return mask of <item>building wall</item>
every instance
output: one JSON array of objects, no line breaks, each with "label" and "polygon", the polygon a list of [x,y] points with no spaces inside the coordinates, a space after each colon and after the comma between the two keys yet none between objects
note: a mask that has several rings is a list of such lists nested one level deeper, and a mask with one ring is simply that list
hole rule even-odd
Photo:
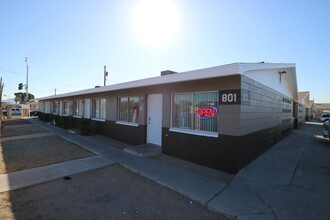
[{"label": "building wall", "polygon": [[[65,98],[56,101],[67,101],[71,105],[74,100],[85,99],[85,117],[89,118],[91,114],[90,106],[92,98],[106,98],[106,116],[104,120],[91,120],[90,131],[100,134],[131,144],[138,145],[146,143],[147,131],[147,104],[148,94],[163,94],[162,135],[162,149],[164,153],[186,160],[234,173],[254,159],[291,130],[293,126],[293,104],[292,99],[256,81],[241,75],[234,75],[224,77],[143,87],[139,88],[122,90]],[[219,91],[218,120],[217,119],[218,137],[188,134],[171,130],[172,98],[174,93],[197,92]],[[118,97],[139,97],[138,123],[133,125],[118,123]],[[74,111],[70,110],[70,115]]]},{"label": "building wall", "polygon": [[280,93],[289,97],[293,96],[289,81],[288,76],[290,74],[288,69],[286,74],[279,74],[280,69],[262,69],[264,70],[250,71],[244,73],[245,76],[263,85],[273,89],[274,91],[278,91]]},{"label": "building wall", "polygon": [[[286,135],[293,129],[293,99],[278,92],[260,83],[245,76],[230,80],[237,86],[222,87],[220,82],[217,83],[219,91],[220,100],[223,94],[227,95],[236,93],[240,95],[240,101],[236,103],[228,103],[220,101],[218,122],[219,134],[219,138],[209,137],[203,137],[173,132],[167,127],[163,126],[163,151],[168,154],[187,160],[208,166],[234,173],[264,152]],[[163,104],[169,106],[167,102]],[[191,86],[190,90],[195,89]]]},{"label": "building wall", "polygon": [[241,118],[241,131],[240,135],[244,135],[262,130],[279,126],[286,128],[292,128],[294,119],[293,114],[293,102],[292,98],[286,96],[276,91],[275,90],[247,77],[242,76],[242,90],[247,92],[250,100],[246,102],[242,102],[240,114]]},{"label": "building wall", "polygon": [[301,103],[297,103],[297,107],[298,105],[297,110],[298,110],[297,115],[298,124],[298,128],[303,126],[305,122],[306,118],[306,109],[305,105]]}]

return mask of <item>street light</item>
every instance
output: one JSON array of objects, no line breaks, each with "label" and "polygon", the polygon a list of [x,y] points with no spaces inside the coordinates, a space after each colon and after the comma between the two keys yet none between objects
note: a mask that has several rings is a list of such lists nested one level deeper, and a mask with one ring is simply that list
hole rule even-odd
[{"label": "street light", "polygon": [[28,59],[26,56],[25,60],[26,64],[26,70],[27,74],[26,79],[26,83],[25,87],[26,91],[26,101],[27,103],[29,99],[28,96],[28,61],[27,63]]}]

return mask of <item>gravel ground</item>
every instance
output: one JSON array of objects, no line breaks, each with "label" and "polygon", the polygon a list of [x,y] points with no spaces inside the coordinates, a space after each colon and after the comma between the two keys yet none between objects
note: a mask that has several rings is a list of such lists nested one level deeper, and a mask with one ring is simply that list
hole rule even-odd
[{"label": "gravel ground", "polygon": [[43,130],[40,126],[31,124],[20,124],[25,126],[7,126],[6,127],[7,123],[5,123],[4,127],[1,132],[1,134],[2,138],[6,137],[10,137],[17,136],[34,134],[39,133],[47,133],[48,131],[44,129]]},{"label": "gravel ground", "polygon": [[[155,182],[130,171],[119,165],[112,165],[104,168],[78,174],[48,182],[12,191],[0,193],[0,219],[125,219],[223,219],[227,219],[222,216],[209,210],[200,204]],[[0,142],[0,174],[57,163],[94,155],[90,152],[55,135],[46,137],[14,140]],[[6,137],[47,132],[38,126],[30,125],[25,119],[15,121],[7,121],[3,130]],[[26,126],[14,126],[10,125],[28,125]]]},{"label": "gravel ground", "polygon": [[6,126],[19,125],[31,124],[33,123],[29,121],[21,118],[22,117],[15,116],[11,119],[7,119],[3,122]]},{"label": "gravel ground", "polygon": [[118,165],[114,165],[108,167],[74,175],[67,180],[63,178],[49,182],[9,192],[0,193],[0,219],[181,219],[225,219],[224,217],[181,195],[146,178],[140,176]]},{"label": "gravel ground", "polygon": [[95,155],[77,145],[67,141],[57,136],[47,136],[47,137],[24,139],[5,141],[0,142],[0,174],[8,173],[26,169],[33,168],[66,161]]}]

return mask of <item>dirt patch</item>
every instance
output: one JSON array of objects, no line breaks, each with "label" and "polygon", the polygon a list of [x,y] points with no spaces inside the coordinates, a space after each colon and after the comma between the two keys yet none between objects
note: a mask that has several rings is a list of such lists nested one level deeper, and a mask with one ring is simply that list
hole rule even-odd
[{"label": "dirt patch", "polygon": [[27,135],[41,133],[45,133],[50,132],[46,130],[37,125],[28,125],[30,124],[25,125],[9,126],[5,124],[5,125],[4,129],[3,127],[1,133],[2,137],[9,137]]},{"label": "dirt patch", "polygon": [[0,193],[0,219],[226,219],[218,214],[210,211],[205,207],[175,192],[152,181],[130,171],[118,165],[108,167],[71,176],[70,180],[61,179],[42,184],[5,193]]},{"label": "dirt patch", "polygon": [[26,169],[38,167],[47,165],[66,161],[90,156],[95,155],[92,153],[84,149],[77,145],[67,141],[57,136],[47,136],[47,137],[24,139],[14,140],[8,141],[4,141],[0,143],[0,173],[8,173]]}]

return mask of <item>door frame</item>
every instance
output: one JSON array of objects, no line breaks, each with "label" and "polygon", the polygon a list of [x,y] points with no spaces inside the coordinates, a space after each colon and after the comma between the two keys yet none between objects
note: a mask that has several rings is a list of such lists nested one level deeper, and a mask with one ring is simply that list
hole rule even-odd
[{"label": "door frame", "polygon": [[[163,99],[163,94],[161,93],[158,93],[154,94],[148,94],[147,105],[147,135],[146,140],[147,144],[152,144],[157,145],[161,147],[162,143],[162,123]],[[159,137],[158,143],[150,143],[149,140],[150,140],[149,138],[151,134],[149,123],[149,116],[150,118],[149,112],[152,111],[152,103],[150,103],[150,96],[157,96],[160,100],[161,105],[159,110],[156,114],[160,116],[159,124],[157,125],[159,130],[158,131],[160,136]]]}]

